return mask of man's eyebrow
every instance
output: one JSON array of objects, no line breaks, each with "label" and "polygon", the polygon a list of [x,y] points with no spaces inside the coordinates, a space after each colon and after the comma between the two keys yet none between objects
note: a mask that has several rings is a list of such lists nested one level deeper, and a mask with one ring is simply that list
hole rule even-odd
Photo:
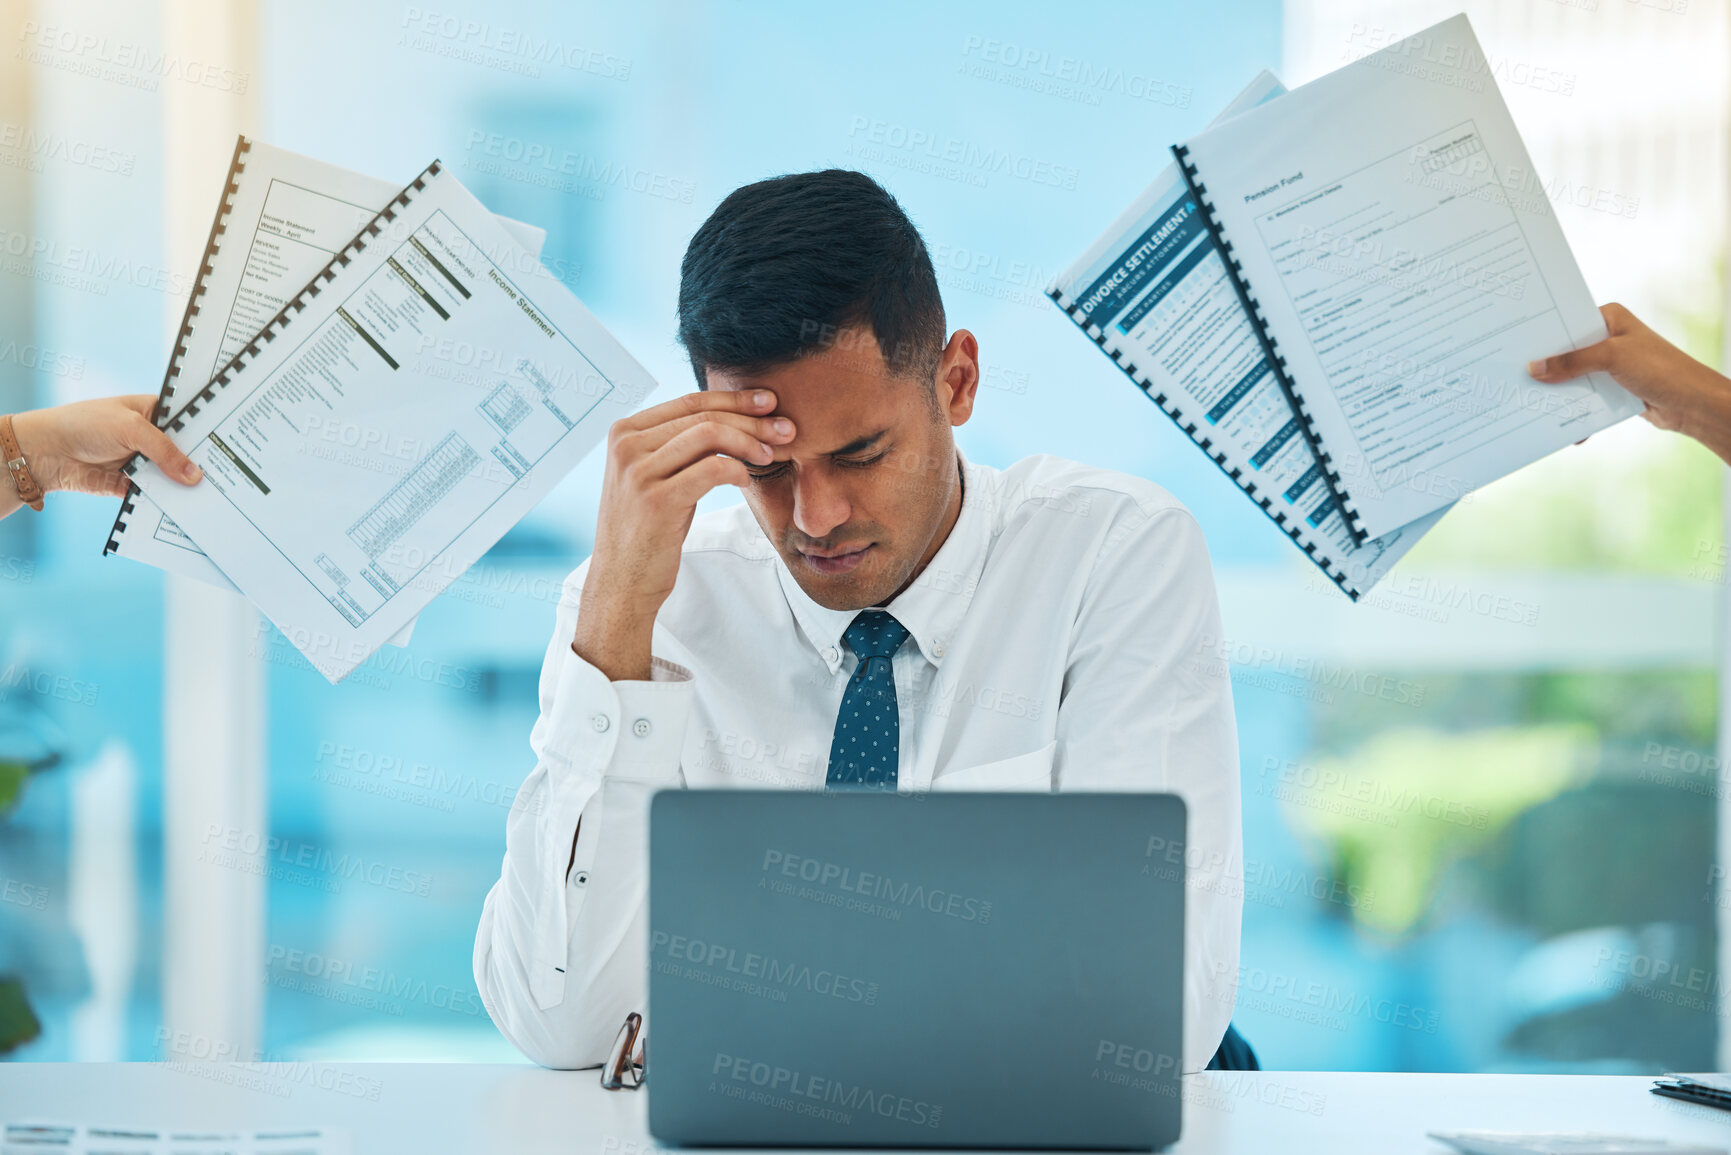
[{"label": "man's eyebrow", "polygon": [[829,457],[844,456],[860,453],[870,448],[890,431],[887,427],[872,434],[858,438],[851,442],[837,449],[829,451],[824,455]]}]

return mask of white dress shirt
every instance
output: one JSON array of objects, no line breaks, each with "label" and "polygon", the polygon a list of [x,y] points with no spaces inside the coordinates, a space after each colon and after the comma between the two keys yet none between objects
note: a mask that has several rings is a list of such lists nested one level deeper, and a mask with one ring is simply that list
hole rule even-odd
[{"label": "white dress shirt", "polygon": [[[964,501],[952,530],[921,575],[886,607],[911,634],[892,659],[900,723],[898,790],[1173,791],[1188,803],[1188,845],[1178,850],[1187,866],[1183,1071],[1201,1070],[1210,1059],[1230,1019],[1237,980],[1243,878],[1238,755],[1229,677],[1214,652],[1222,633],[1206,543],[1192,514],[1151,481],[1037,455],[1001,471],[961,459]],[[487,896],[477,935],[473,969],[482,1000],[502,1033],[535,1062],[560,1069],[600,1064],[627,1013],[644,1009],[647,968],[647,800],[658,788],[823,788],[837,711],[857,661],[841,638],[857,612],[822,608],[802,591],[745,504],[698,516],[685,541],[677,583],[654,624],[652,681],[611,681],[571,649],[586,562],[567,578],[539,684],[540,716],[529,738],[538,760],[510,810],[502,876]]]}]

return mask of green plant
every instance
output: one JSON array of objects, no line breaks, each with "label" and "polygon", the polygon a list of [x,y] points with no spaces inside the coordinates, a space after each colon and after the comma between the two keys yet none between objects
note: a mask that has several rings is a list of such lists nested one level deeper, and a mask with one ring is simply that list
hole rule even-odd
[{"label": "green plant", "polygon": [[41,1033],[41,1025],[29,1004],[20,979],[0,977],[0,1054],[5,1054],[37,1038]]},{"label": "green plant", "polygon": [[[0,1056],[8,1053],[41,1035],[41,1025],[26,997],[21,980],[9,977],[0,977]],[[20,761],[0,761],[0,818],[5,817],[14,809],[22,795],[26,781],[33,770],[43,768]],[[53,763],[51,758],[45,765]]]},{"label": "green plant", "polygon": [[24,784],[31,770],[26,763],[14,761],[0,761],[0,816],[8,815],[22,794]]},{"label": "green plant", "polygon": [[1370,897],[1351,912],[1359,924],[1392,937],[1406,934],[1422,919],[1447,864],[1485,845],[1521,812],[1562,792],[1590,768],[1598,747],[1592,728],[1576,723],[1501,727],[1456,733],[1413,727],[1384,730],[1344,756],[1315,755],[1282,794],[1289,823],[1318,843],[1334,877]]}]

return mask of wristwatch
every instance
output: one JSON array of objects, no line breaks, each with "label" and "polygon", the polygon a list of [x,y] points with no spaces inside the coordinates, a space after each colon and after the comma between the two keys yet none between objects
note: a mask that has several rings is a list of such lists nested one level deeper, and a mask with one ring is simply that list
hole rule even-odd
[{"label": "wristwatch", "polygon": [[22,501],[36,511],[43,510],[44,492],[33,477],[17,440],[11,415],[0,416],[0,451],[4,454],[5,462]]}]

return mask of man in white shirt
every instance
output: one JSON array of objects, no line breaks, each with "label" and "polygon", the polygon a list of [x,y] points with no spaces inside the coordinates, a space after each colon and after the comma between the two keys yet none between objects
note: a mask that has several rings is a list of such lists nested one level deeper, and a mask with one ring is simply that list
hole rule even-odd
[{"label": "man in white shirt", "polygon": [[[1212,652],[1222,634],[1206,544],[1191,514],[1149,481],[1037,455],[1000,471],[963,459],[951,432],[971,415],[981,374],[976,338],[964,329],[950,335],[925,242],[893,198],[864,174],[834,170],[773,178],[732,192],[693,237],[682,266],[678,325],[700,388],[613,426],[592,557],[568,577],[540,680],[540,717],[530,736],[538,760],[509,815],[503,874],[486,899],[474,955],[475,980],[495,1024],[532,1060],[558,1069],[600,1064],[627,1012],[643,1010],[648,962],[645,906],[647,807],[654,790],[679,787],[808,788],[843,784],[901,790],[1171,791],[1188,803],[1188,845],[1159,851],[1187,865],[1183,1070],[1202,1070],[1223,1040],[1236,991],[1242,887],[1239,772],[1229,677]],[[746,503],[694,518],[697,500],[721,483],[741,487]]]}]

